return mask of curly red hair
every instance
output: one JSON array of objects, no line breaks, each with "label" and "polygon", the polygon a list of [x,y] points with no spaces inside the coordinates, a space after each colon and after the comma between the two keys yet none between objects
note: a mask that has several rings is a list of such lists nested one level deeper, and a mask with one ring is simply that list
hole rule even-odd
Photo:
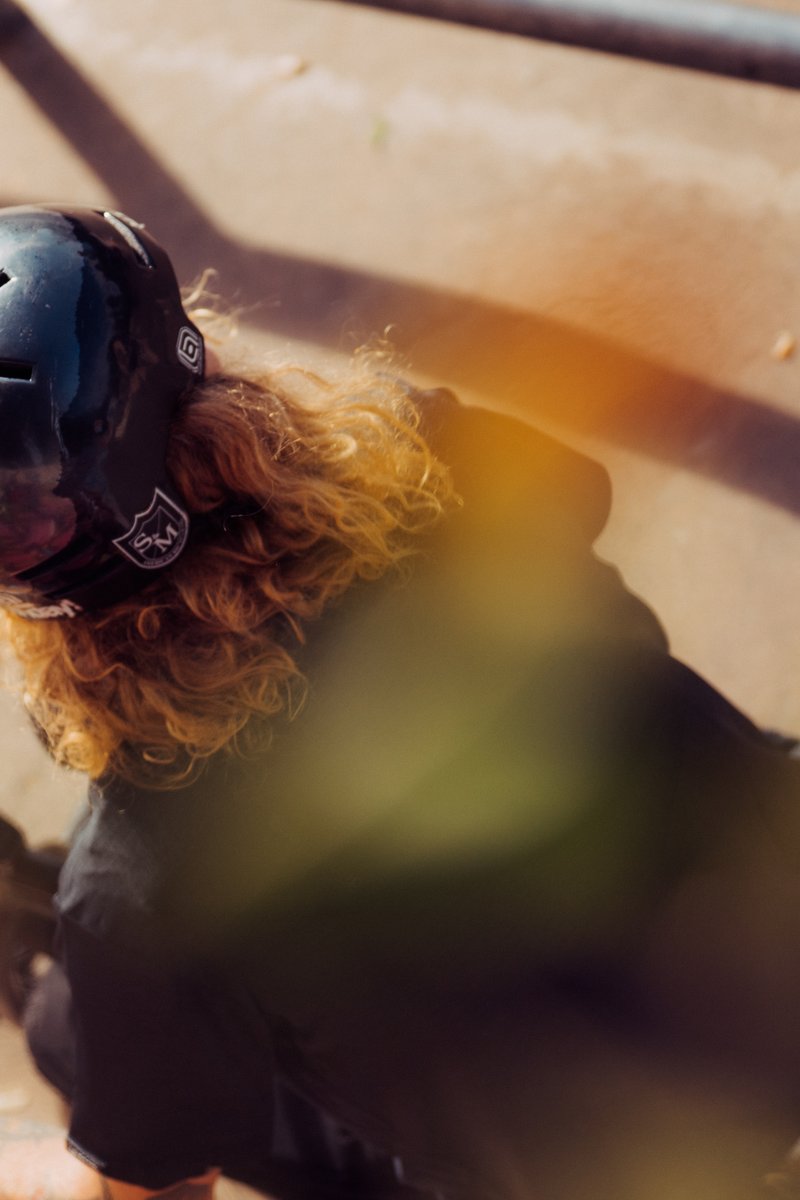
[{"label": "curly red hair", "polygon": [[28,709],[42,730],[55,759],[97,777],[109,772],[159,788],[181,786],[213,753],[248,751],[264,741],[272,716],[294,712],[302,701],[305,684],[294,657],[305,626],[356,580],[376,578],[412,553],[415,533],[436,521],[451,497],[449,476],[419,433],[416,411],[403,384],[358,370],[344,383],[332,383],[306,371],[288,367],[265,371],[216,375],[195,388],[175,416],[168,453],[169,472],[190,513],[205,514],[211,530],[197,535],[181,559],[139,593],[109,609],[68,620],[30,621],[6,611],[3,615],[7,637],[21,665]]}]

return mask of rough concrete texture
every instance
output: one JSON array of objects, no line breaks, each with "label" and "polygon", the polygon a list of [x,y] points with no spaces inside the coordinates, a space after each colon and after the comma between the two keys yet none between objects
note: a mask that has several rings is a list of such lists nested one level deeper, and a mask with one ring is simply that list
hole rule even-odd
[{"label": "rough concrete texture", "polygon": [[[5,124],[0,204],[46,199],[112,205],[143,219],[171,248],[184,279],[215,266],[219,291],[240,306],[241,336],[281,356],[341,354],[387,326],[416,378],[451,384],[466,398],[521,412],[599,457],[613,474],[616,508],[600,548],[662,615],[676,651],[761,723],[800,730],[796,598],[800,591],[800,428],[798,424],[800,209],[800,94],[318,0],[144,0],[117,6],[102,0],[26,0],[32,26],[0,16],[0,106]],[[76,782],[56,779],[13,708],[3,708],[0,736],[6,769],[0,802],[40,835],[59,831],[77,798]],[[17,1047],[3,1034],[8,1077],[17,1089]]]}]

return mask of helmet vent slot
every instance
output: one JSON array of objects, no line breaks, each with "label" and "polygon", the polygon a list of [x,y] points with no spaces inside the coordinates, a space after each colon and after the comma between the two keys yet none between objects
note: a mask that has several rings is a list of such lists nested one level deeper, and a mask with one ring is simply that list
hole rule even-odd
[{"label": "helmet vent slot", "polygon": [[0,380],[31,381],[33,377],[34,365],[33,363],[4,359],[0,359]]},{"label": "helmet vent slot", "polygon": [[0,287],[1,287],[10,282],[12,277],[4,270],[0,268]]}]

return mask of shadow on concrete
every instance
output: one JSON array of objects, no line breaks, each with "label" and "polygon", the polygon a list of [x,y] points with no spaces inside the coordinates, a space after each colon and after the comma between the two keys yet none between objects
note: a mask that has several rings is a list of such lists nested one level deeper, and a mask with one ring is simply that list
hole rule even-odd
[{"label": "shadow on concrete", "polygon": [[[271,251],[234,240],[212,222],[174,176],[12,0],[0,0],[0,60],[52,124],[113,193],[118,207],[145,221],[169,248],[180,276],[191,280],[210,264],[219,271],[220,291],[247,309],[247,320],[282,336],[297,337],[339,350],[349,349],[391,324],[394,344],[419,372],[492,397],[498,406],[523,410],[530,419],[576,434],[602,438],[738,488],[800,515],[800,425],[792,418],[755,401],[720,391],[640,358],[607,341],[531,314],[461,295]],[[2,197],[3,204],[45,199],[68,202],[65,197]]]}]

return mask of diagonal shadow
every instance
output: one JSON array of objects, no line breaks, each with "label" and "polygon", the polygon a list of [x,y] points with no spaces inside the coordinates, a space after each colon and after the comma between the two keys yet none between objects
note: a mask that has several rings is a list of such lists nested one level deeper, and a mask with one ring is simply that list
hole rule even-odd
[{"label": "diagonal shadow", "polygon": [[[525,312],[449,292],[251,246],[231,238],[211,221],[181,184],[12,0],[0,0],[0,60],[36,105],[115,196],[117,205],[148,224],[168,246],[181,278],[194,278],[210,263],[218,269],[222,293],[234,296],[248,311],[248,320],[283,336],[297,337],[331,347],[348,348],[391,324],[393,343],[418,371],[493,397],[498,405],[523,409],[532,420],[614,442],[725,483],[800,515],[800,424],[793,418],[748,398],[716,390],[693,378],[662,368],[605,340]],[[41,199],[2,197],[3,204]]]}]

